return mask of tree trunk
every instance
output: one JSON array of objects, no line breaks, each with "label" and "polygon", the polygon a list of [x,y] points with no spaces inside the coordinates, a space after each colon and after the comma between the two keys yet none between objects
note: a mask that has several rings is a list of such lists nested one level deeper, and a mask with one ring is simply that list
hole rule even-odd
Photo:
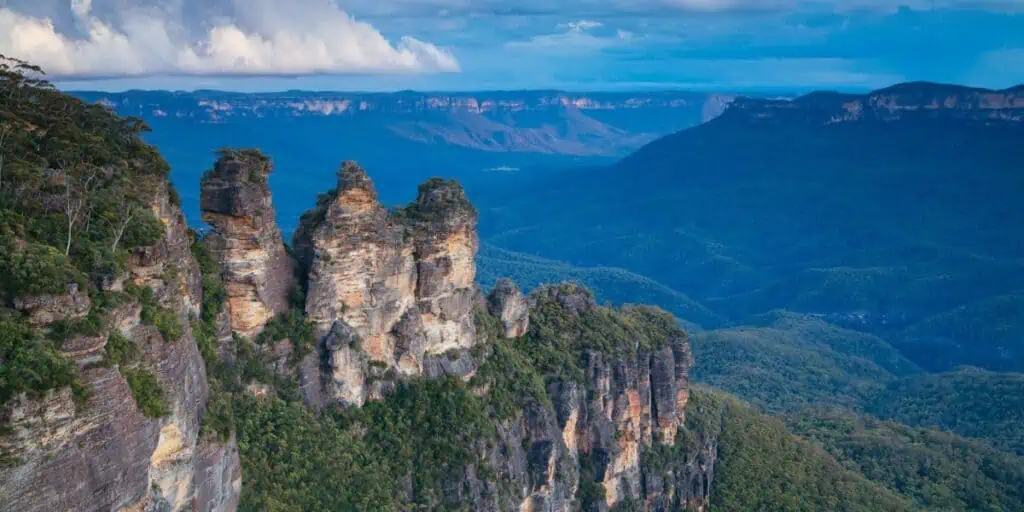
[{"label": "tree trunk", "polygon": [[69,215],[68,229],[65,253],[65,257],[70,255],[70,250],[72,239],[73,227],[74,223]]}]

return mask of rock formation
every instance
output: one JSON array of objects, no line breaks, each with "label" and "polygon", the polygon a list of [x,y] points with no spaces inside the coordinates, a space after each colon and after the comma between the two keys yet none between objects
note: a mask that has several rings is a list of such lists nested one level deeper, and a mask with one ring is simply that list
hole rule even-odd
[{"label": "rock formation", "polygon": [[[422,375],[428,359],[471,348],[476,343],[472,312],[475,293],[476,215],[458,184],[434,179],[420,187],[419,197],[412,205],[396,213],[388,212],[378,201],[375,190],[364,170],[348,161],[339,172],[337,189],[306,216],[296,235],[295,245],[301,261],[309,267],[306,311],[318,339],[324,339],[330,373],[324,386],[331,400],[359,406],[369,397],[380,397],[390,378]],[[375,386],[364,385],[369,377]]]},{"label": "rock formation", "polygon": [[502,278],[496,284],[488,298],[488,309],[491,314],[497,317],[502,321],[505,338],[517,338],[526,333],[529,323],[529,304],[514,282],[506,278]]},{"label": "rock formation", "polygon": [[[124,304],[111,313],[110,331],[116,329],[139,348],[139,366],[154,374],[162,389],[168,414],[160,418],[146,418],[135,403],[127,381],[118,367],[101,365],[108,333],[97,336],[74,336],[63,345],[64,356],[76,364],[90,396],[86,404],[76,405],[68,387],[36,400],[22,395],[0,414],[8,431],[0,437],[0,451],[7,461],[0,468],[0,502],[5,510],[31,512],[112,510],[229,511],[236,510],[241,479],[238,451],[233,439],[225,444],[200,436],[200,421],[209,395],[204,365],[189,325],[201,302],[200,273],[190,251],[191,242],[181,210],[171,203],[166,188],[158,195],[152,210],[165,227],[165,236],[155,245],[135,250],[130,259],[127,273],[115,280],[153,289],[155,303],[175,314],[184,331],[179,341],[167,341],[155,326],[144,324],[140,318],[141,308],[136,301]],[[53,304],[76,304],[73,297]]]},{"label": "rock formation", "polygon": [[[501,475],[510,484],[506,487],[481,477],[482,468],[472,467],[444,498],[451,504],[470,505],[471,510],[532,511],[536,512],[607,511],[621,502],[640,503],[639,509],[664,512],[706,505],[716,452],[715,439],[687,438],[683,457],[655,464],[654,450],[675,450],[679,430],[685,430],[684,411],[689,395],[688,371],[693,362],[686,335],[677,327],[669,326],[658,347],[629,347],[635,340],[614,340],[624,346],[612,352],[593,347],[580,351],[582,375],[577,378],[549,375],[545,393],[549,401],[528,400],[526,405],[509,419],[497,425],[497,442],[480,442],[480,457],[489,467],[488,474]],[[565,319],[563,324],[596,325],[609,315],[622,315],[644,323],[654,318],[652,310],[627,308],[617,312],[599,307],[590,293],[573,285],[542,287],[528,298],[530,305],[549,319],[554,315]],[[586,334],[568,329],[561,332],[567,345],[587,346]],[[506,282],[491,296],[506,296],[511,290]],[[532,329],[522,342],[531,344],[541,333]],[[533,329],[547,329],[555,325],[550,323]],[[490,389],[479,389],[480,394],[488,394]]]},{"label": "rock formation", "polygon": [[268,159],[253,151],[239,151],[223,155],[216,163],[213,169],[204,175],[201,187],[201,205],[204,221],[212,227],[206,243],[221,264],[228,295],[227,309],[232,331],[250,338],[260,333],[265,325],[277,315],[289,309],[289,296],[294,283],[291,258],[286,252],[278,226],[267,179],[272,167]]},{"label": "rock formation", "polygon": [[[641,453],[654,444],[671,445],[675,443],[676,432],[684,423],[684,410],[689,394],[688,374],[692,357],[686,336],[678,327],[662,347],[610,354],[590,349],[583,351],[585,374],[583,383],[566,382],[550,385],[548,391],[557,415],[560,435],[551,441],[552,451],[546,470],[557,479],[560,472],[554,465],[563,454],[579,460],[587,459],[597,482],[604,488],[606,506],[610,507],[625,499],[642,495],[644,483]],[[591,293],[573,286],[541,288],[532,294],[531,301],[535,306],[539,303],[559,308],[566,314],[575,316],[593,314],[598,307]],[[526,502],[545,503],[556,497],[558,492],[542,493],[528,496]],[[557,481],[549,481],[547,487],[556,490]]]}]

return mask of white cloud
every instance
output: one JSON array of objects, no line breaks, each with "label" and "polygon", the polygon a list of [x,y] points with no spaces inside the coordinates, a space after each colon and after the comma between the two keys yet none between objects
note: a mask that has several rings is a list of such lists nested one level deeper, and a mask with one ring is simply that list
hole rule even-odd
[{"label": "white cloud", "polygon": [[583,32],[588,30],[604,26],[603,23],[592,20],[580,20],[558,25],[556,28],[578,33]]},{"label": "white cloud", "polygon": [[633,37],[632,33],[621,30],[616,30],[610,35],[601,35],[592,33],[592,29],[600,29],[606,27],[603,23],[591,20],[579,20],[558,24],[555,28],[561,32],[537,35],[525,40],[510,41],[504,45],[507,49],[542,50],[547,53],[564,54],[573,54],[582,51],[591,51],[629,43]]},{"label": "white cloud", "polygon": [[135,76],[158,74],[191,74],[282,75],[459,71],[459,63],[449,51],[412,37],[402,37],[396,42],[389,41],[371,25],[355,20],[329,0],[231,0],[227,15],[188,23],[171,15],[166,8],[130,9],[102,18],[93,11],[93,0],[70,0],[70,13],[75,27],[60,29],[51,17],[22,14],[8,7],[0,8],[0,53],[28,60],[58,77]]}]

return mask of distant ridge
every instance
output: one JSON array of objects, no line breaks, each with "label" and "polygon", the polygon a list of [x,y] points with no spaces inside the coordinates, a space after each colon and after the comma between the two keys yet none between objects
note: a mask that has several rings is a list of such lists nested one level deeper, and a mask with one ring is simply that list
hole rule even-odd
[{"label": "distant ridge", "polygon": [[894,121],[908,118],[953,119],[1024,122],[1024,85],[998,90],[928,82],[908,82],[894,85],[864,94],[845,93],[826,91],[813,92],[793,99],[776,99],[738,98],[728,106],[723,118],[727,120],[768,121],[784,118],[788,121],[803,120],[823,124],[868,120],[881,121]]}]

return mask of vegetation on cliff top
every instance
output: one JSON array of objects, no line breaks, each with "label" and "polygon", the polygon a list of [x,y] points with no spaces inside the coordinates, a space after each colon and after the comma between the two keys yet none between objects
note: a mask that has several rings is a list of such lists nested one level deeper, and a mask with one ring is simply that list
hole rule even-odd
[{"label": "vegetation on cliff top", "polygon": [[[85,103],[59,91],[42,78],[41,70],[26,63],[0,56],[0,308],[11,308],[17,298],[66,295],[74,290],[91,298],[92,308],[84,317],[55,323],[47,341],[30,328],[24,314],[4,313],[3,403],[22,391],[38,392],[73,385],[81,397],[83,389],[75,383],[76,372],[60,353],[60,344],[74,335],[97,335],[106,331],[106,317],[114,294],[100,291],[99,284],[125,271],[132,250],[153,244],[163,236],[163,225],[153,214],[152,205],[167,187],[168,166],[161,156],[140,137],[149,129],[138,119],[119,117],[105,106]],[[149,318],[169,340],[181,336],[175,328],[176,319],[167,318],[160,309],[151,309]]]}]

